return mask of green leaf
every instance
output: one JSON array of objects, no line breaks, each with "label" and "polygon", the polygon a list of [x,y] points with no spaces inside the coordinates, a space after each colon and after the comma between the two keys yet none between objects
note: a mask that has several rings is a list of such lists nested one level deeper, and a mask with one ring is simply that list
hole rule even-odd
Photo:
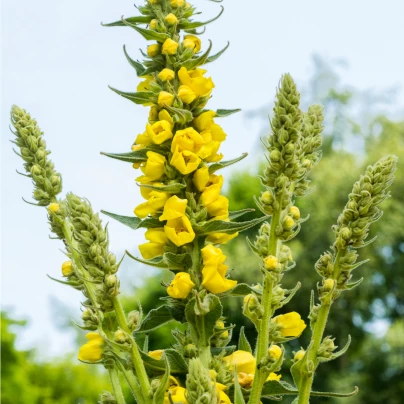
[{"label": "green leaf", "polygon": [[187,186],[185,185],[187,184],[176,183],[172,183],[167,185],[157,186],[149,184],[140,184],[140,187],[145,188],[147,188],[163,192],[170,193],[178,193]]},{"label": "green leaf", "polygon": [[169,35],[164,33],[160,33],[153,30],[152,30],[141,28],[133,24],[132,24],[127,20],[122,19],[122,22],[126,25],[134,29],[138,32],[147,40],[155,40],[159,42],[163,42],[170,37],[169,36]]},{"label": "green leaf", "polygon": [[[130,17],[124,20],[131,24],[149,24],[153,17],[149,16],[137,16],[133,17]],[[106,23],[108,24],[101,23],[102,26],[107,27],[123,27],[127,25],[129,25],[124,23],[123,19],[110,23]]]},{"label": "green leaf", "polygon": [[124,53],[129,63],[136,71],[138,77],[141,77],[143,74],[145,70],[144,66],[141,63],[134,60],[130,57],[126,50],[126,46],[124,45],[123,47]]},{"label": "green leaf", "polygon": [[248,153],[243,153],[242,156],[232,160],[215,163],[209,166],[209,173],[211,174],[225,167],[229,166],[238,162],[242,160],[246,157],[247,157]]},{"label": "green leaf", "polygon": [[240,329],[238,345],[238,350],[246,351],[247,352],[252,353],[252,349],[250,344],[248,340],[245,335],[244,328],[244,326],[243,325]]},{"label": "green leaf", "polygon": [[212,220],[195,225],[194,228],[195,232],[200,235],[207,235],[211,233],[220,233],[233,234],[237,232],[240,232],[255,226],[260,223],[268,219],[271,216],[263,216],[263,217],[243,222],[229,222],[221,220]]},{"label": "green leaf", "polygon": [[145,260],[134,256],[127,251],[126,252],[126,253],[129,257],[138,262],[146,265],[155,267],[160,268],[168,269],[168,267],[164,260],[162,256],[156,257],[152,259],[148,260]]},{"label": "green leaf", "polygon": [[248,213],[256,212],[255,211],[255,209],[242,209],[244,210],[234,211],[229,211],[229,219],[232,220],[242,216]]},{"label": "green leaf", "polygon": [[156,329],[165,324],[169,322],[174,320],[171,309],[168,305],[163,305],[159,307],[150,311],[141,323],[139,327],[133,333],[138,333],[149,332]]},{"label": "green leaf", "polygon": [[224,7],[222,5],[221,7],[222,9],[218,15],[210,20],[209,20],[205,22],[200,22],[180,21],[179,26],[180,29],[194,29],[208,24],[215,21],[216,20],[221,16],[224,11]]},{"label": "green leaf", "polygon": [[129,227],[135,230],[139,228],[141,224],[142,220],[137,217],[122,216],[109,212],[102,210],[100,212],[112,218]]},{"label": "green leaf", "polygon": [[[220,319],[223,310],[219,298],[212,294],[210,294],[205,296],[202,301],[197,301],[199,296],[192,298],[187,304],[185,308],[185,315],[186,319],[189,324],[194,340],[198,340],[201,346],[209,346],[211,338],[214,334],[214,329],[216,322]],[[203,314],[199,307],[202,306],[207,312]]]},{"label": "green leaf", "polygon": [[165,372],[163,376],[160,381],[160,383],[158,387],[153,396],[153,404],[161,404],[164,400],[165,395],[166,391],[168,388],[170,377],[170,366],[167,355],[163,357],[163,358],[165,362]]},{"label": "green leaf", "polygon": [[213,42],[209,41],[210,43],[208,48],[205,52],[205,53],[198,57],[192,58],[182,63],[181,66],[185,67],[187,70],[191,70],[197,67],[198,66],[203,65],[207,60],[209,55],[212,48],[212,43]]},{"label": "green leaf", "polygon": [[193,116],[191,111],[179,108],[168,106],[166,106],[166,109],[173,114],[173,119],[175,123],[183,124],[187,124],[189,122],[193,119]]},{"label": "green leaf", "polygon": [[152,92],[123,92],[114,88],[110,86],[109,87],[110,89],[119,95],[135,103],[140,105],[149,103],[156,99],[156,95]]},{"label": "green leaf", "polygon": [[212,56],[208,57],[205,63],[210,63],[215,61],[216,60],[226,51],[230,44],[230,42],[228,42],[228,43],[225,48],[224,48],[219,52],[216,54]]},{"label": "green leaf", "polygon": [[221,297],[232,296],[239,297],[243,297],[251,293],[256,293],[254,294],[261,295],[262,291],[254,289],[249,285],[243,283],[239,283],[241,284],[238,284],[232,289],[221,294],[217,295]]},{"label": "green leaf", "polygon": [[215,118],[226,117],[231,115],[235,113],[237,113],[241,111],[241,109],[233,109],[229,110],[223,109],[219,109],[215,111],[217,112],[216,113]]}]

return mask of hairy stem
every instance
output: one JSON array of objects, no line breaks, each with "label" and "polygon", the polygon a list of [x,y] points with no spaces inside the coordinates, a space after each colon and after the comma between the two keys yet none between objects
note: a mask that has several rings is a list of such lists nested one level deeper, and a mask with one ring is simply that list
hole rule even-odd
[{"label": "hairy stem", "polygon": [[[269,341],[269,328],[270,320],[273,314],[271,303],[272,299],[273,281],[270,274],[266,273],[264,276],[262,301],[261,302],[264,309],[264,313],[259,325],[256,356],[256,360],[257,366],[267,353]],[[275,210],[272,217],[270,234],[268,250],[270,255],[277,256],[278,242],[278,237],[276,234],[276,228],[278,227],[282,210],[281,207],[281,203],[283,196],[283,192],[277,197],[278,205],[278,209]],[[263,385],[265,382],[265,376],[261,373],[257,367],[253,384],[249,400],[249,404],[259,404],[261,401],[261,396]]]}]

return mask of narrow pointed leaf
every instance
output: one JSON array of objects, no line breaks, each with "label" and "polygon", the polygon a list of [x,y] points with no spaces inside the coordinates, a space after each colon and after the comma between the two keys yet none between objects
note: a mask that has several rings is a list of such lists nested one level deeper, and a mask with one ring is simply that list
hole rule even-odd
[{"label": "narrow pointed leaf", "polygon": [[219,14],[215,17],[205,22],[200,22],[180,21],[179,28],[184,29],[194,29],[208,24],[216,20],[221,16],[224,11],[224,7],[222,6],[220,7],[222,8]]},{"label": "narrow pointed leaf", "polygon": [[223,109],[219,109],[215,111],[217,112],[216,113],[215,118],[226,117],[239,112],[242,110],[240,109],[233,109],[229,110]]},{"label": "narrow pointed leaf", "polygon": [[238,162],[242,160],[246,157],[247,157],[248,153],[243,153],[242,156],[232,160],[215,163],[209,166],[209,173],[211,174],[225,167],[229,166]]},{"label": "narrow pointed leaf", "polygon": [[134,60],[130,57],[126,50],[126,46],[124,45],[123,47],[124,53],[129,63],[136,71],[138,77],[141,77],[143,74],[145,70],[144,66],[141,63]]},{"label": "narrow pointed leaf", "polygon": [[110,89],[119,95],[137,104],[143,105],[152,102],[156,99],[156,95],[152,92],[123,92],[114,88],[110,86],[109,87]]},{"label": "narrow pointed leaf", "polygon": [[218,53],[207,58],[206,62],[204,63],[210,63],[215,61],[216,60],[226,51],[230,44],[230,42],[228,42],[228,43],[225,48],[224,48],[219,52]]},{"label": "narrow pointed leaf", "polygon": [[252,349],[250,344],[248,340],[245,335],[244,328],[244,326],[243,325],[240,329],[238,345],[238,350],[246,351],[247,352],[252,353]]},{"label": "narrow pointed leaf", "polygon": [[230,222],[219,220],[211,220],[202,224],[198,224],[194,226],[194,231],[200,235],[207,235],[211,233],[221,233],[232,234],[246,230],[257,225],[261,223],[269,218],[269,216],[263,216],[263,217],[244,222]]},{"label": "narrow pointed leaf", "polygon": [[[127,22],[131,24],[149,24],[152,18],[151,16],[137,16],[133,17],[130,17],[124,20]],[[110,23],[101,23],[102,26],[107,27],[123,27],[127,25],[127,23],[126,25],[122,19],[121,20]]]}]

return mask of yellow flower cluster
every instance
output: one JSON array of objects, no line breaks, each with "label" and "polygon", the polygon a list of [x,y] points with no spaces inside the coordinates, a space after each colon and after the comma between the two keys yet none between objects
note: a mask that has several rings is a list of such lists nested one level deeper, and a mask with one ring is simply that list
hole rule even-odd
[{"label": "yellow flower cluster", "polygon": [[[137,91],[157,94],[143,105],[150,106],[149,119],[144,132],[136,137],[132,150],[136,152],[146,148],[144,152],[147,159],[141,163],[134,163],[133,168],[141,170],[142,174],[136,178],[141,187],[141,193],[145,201],[134,209],[134,213],[142,220],[150,216],[162,222],[161,227],[151,228],[146,231],[145,237],[148,242],[138,246],[143,259],[151,259],[163,255],[167,247],[173,248],[185,246],[193,242],[196,236],[191,220],[194,216],[187,195],[192,193],[198,208],[206,211],[206,220],[218,220],[229,221],[229,200],[220,194],[223,183],[223,177],[209,172],[209,163],[219,162],[224,156],[219,151],[222,142],[227,138],[221,126],[215,122],[215,112],[211,110],[203,110],[214,87],[212,79],[206,76],[207,71],[200,68],[188,69],[184,66],[177,66],[170,62],[161,71],[142,76],[143,81],[138,85]],[[226,278],[227,266],[223,264],[225,257],[219,248],[209,244],[202,249],[203,261],[202,286],[212,293],[222,293],[234,287],[237,283]],[[163,54],[167,61],[174,60],[184,52],[198,53],[201,49],[201,41],[196,35],[185,35],[182,42],[169,38],[162,43],[153,44],[148,47],[147,54],[152,59]],[[186,298],[195,285],[190,276],[185,271],[177,274],[166,291],[172,298]],[[206,238],[207,243],[224,244],[239,234],[211,233]],[[187,184],[186,191],[166,192],[163,187],[172,183]],[[166,23],[170,25],[179,24],[174,11],[165,17]],[[176,114],[178,110],[188,111],[188,118],[180,123]],[[152,21],[150,25],[157,27],[158,21]],[[174,8],[183,6],[175,4]]]}]

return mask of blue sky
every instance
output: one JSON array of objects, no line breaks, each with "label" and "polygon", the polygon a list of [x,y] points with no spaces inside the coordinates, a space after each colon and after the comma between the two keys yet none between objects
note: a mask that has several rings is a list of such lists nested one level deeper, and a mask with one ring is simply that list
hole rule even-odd
[{"label": "blue sky", "polygon": [[[20,159],[12,153],[8,125],[10,106],[15,103],[31,112],[43,129],[57,169],[63,173],[64,189],[89,198],[96,210],[103,209],[129,215],[141,200],[130,166],[101,157],[100,151],[127,151],[135,136],[143,130],[146,122],[147,110],[117,96],[107,88],[108,84],[126,91],[134,90],[138,82],[135,72],[127,63],[122,51],[123,43],[134,58],[140,58],[139,47],[145,48],[145,41],[131,28],[102,28],[100,24],[136,14],[132,1],[126,0],[59,0],[2,0],[2,71],[1,116],[2,256],[2,306],[13,309],[15,315],[29,319],[30,326],[19,339],[20,346],[25,348],[37,345],[44,356],[56,354],[71,346],[70,335],[62,335],[53,325],[52,295],[77,311],[81,295],[47,279],[46,274],[58,277],[63,256],[58,249],[62,247],[57,241],[49,240],[45,210],[22,203],[21,196],[29,199],[31,191],[30,181],[16,174],[14,170],[23,168]],[[323,1],[319,0],[257,1],[224,0],[224,15],[207,28],[202,40],[212,39],[215,51],[223,48],[229,39],[231,46],[220,59],[207,67],[216,85],[210,104],[212,108],[241,108],[249,111],[272,101],[277,83],[284,72],[290,72],[298,83],[305,83],[310,74],[312,53],[348,60],[350,67],[343,75],[344,81],[361,89],[372,88],[376,93],[388,88],[402,88],[404,84],[403,24],[404,4],[401,0],[370,1],[358,0]],[[246,121],[242,113],[220,121],[228,134],[228,140],[223,146],[226,157],[231,158],[254,149],[259,127]],[[117,252],[127,249],[134,251],[143,238],[142,232],[134,232],[116,223],[110,223],[111,248]],[[220,5],[206,0],[197,0],[193,2],[203,14],[201,18],[208,19],[218,13]],[[140,281],[139,271],[135,271],[134,282]],[[253,158],[246,164],[254,164]]]}]

